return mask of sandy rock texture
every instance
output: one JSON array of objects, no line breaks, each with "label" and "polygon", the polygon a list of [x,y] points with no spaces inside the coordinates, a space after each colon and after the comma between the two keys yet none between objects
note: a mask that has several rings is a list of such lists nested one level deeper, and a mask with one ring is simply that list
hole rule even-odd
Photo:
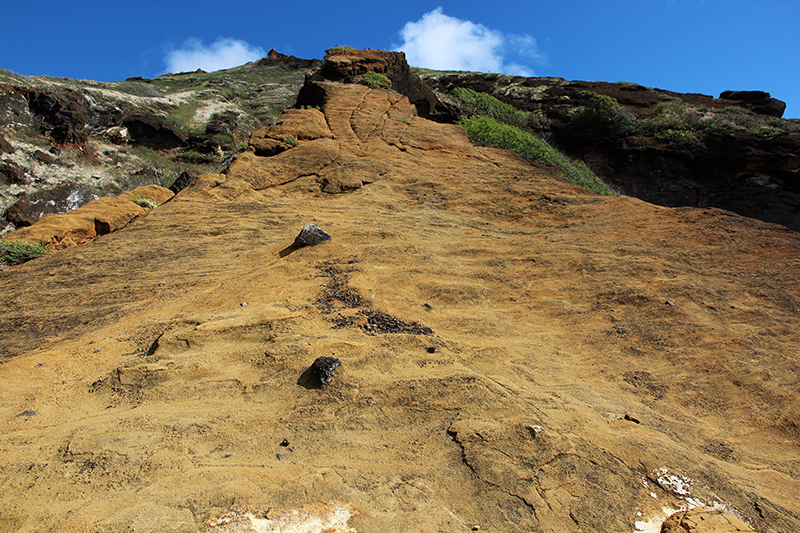
[{"label": "sandy rock texture", "polygon": [[[662,208],[628,197],[599,197],[505,151],[471,146],[460,127],[423,120],[404,96],[363,86],[319,81],[326,135],[317,110],[294,110],[275,133],[298,144],[270,157],[247,152],[220,175],[208,175],[117,231],[0,273],[0,531],[117,532],[278,531],[278,520],[328,520],[335,531],[397,531],[610,532],[658,531],[668,509],[706,506],[740,516],[755,530],[788,532],[800,530],[800,402],[797,398],[800,345],[800,236],[789,230],[715,209]],[[302,377],[320,355],[341,360],[328,384],[316,387]],[[315,224],[333,238],[315,246],[289,249],[304,224]],[[304,115],[316,133],[304,136]]]}]

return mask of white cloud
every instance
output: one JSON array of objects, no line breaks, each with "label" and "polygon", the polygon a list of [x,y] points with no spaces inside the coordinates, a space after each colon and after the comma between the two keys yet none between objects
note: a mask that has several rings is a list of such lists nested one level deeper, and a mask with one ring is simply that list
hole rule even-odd
[{"label": "white cloud", "polygon": [[527,34],[523,36],[503,33],[485,26],[445,15],[442,8],[438,7],[415,22],[408,22],[399,33],[404,42],[395,48],[406,53],[409,64],[415,66],[443,70],[460,70],[490,72],[500,72],[513,75],[534,76],[534,70],[525,63],[532,62],[544,64],[544,56],[538,52],[535,39]]},{"label": "white cloud", "polygon": [[254,47],[244,41],[231,38],[220,38],[206,47],[199,39],[188,39],[181,48],[170,50],[167,54],[165,61],[167,68],[166,72],[187,72],[201,69],[209,72],[217,70],[235,67],[266,56],[266,52],[261,47]]}]

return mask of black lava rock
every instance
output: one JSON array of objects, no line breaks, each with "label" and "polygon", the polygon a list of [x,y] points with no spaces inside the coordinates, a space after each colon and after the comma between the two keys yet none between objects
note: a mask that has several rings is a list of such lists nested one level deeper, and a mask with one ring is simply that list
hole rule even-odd
[{"label": "black lava rock", "polygon": [[341,365],[341,361],[339,359],[331,357],[321,356],[314,361],[310,369],[312,379],[317,380],[320,385],[325,385],[331,380],[333,371]]},{"label": "black lava rock", "polygon": [[312,246],[331,239],[331,236],[313,224],[306,224],[296,238],[293,245],[294,247],[299,248],[305,246]]}]

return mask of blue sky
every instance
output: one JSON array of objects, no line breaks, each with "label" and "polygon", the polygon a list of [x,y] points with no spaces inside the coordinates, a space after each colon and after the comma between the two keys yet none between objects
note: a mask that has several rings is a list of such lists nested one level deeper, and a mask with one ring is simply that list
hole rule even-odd
[{"label": "blue sky", "polygon": [[36,1],[0,0],[3,28],[0,34],[0,67],[20,73],[115,81],[134,76],[154,77],[166,71],[225,68],[264,56],[271,48],[303,58],[322,58],[325,49],[340,44],[360,48],[403,49],[414,66],[503,72],[513,74],[560,77],[572,80],[624,81],[681,92],[695,92],[717,96],[724,90],[763,90],[788,103],[785,118],[800,118],[800,0],[567,0],[496,2],[487,1],[407,0],[389,2],[365,1],[264,1],[86,0]]}]

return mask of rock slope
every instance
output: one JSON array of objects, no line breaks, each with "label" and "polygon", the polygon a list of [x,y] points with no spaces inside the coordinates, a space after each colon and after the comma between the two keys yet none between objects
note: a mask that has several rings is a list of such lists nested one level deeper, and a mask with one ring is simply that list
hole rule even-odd
[{"label": "rock slope", "polygon": [[717,207],[800,230],[800,120],[782,120],[784,103],[761,91],[725,91],[717,98],[700,94],[684,94],[627,83],[572,81],[556,78],[526,78],[489,74],[425,72],[426,82],[444,94],[460,86],[489,94],[533,115],[533,125],[567,153],[586,162],[596,173],[622,193],[664,206]]},{"label": "rock slope", "polygon": [[[685,514],[669,524],[717,524],[704,531],[736,531],[743,520],[756,530],[790,532],[800,528],[800,404],[797,399],[800,302],[800,236],[786,228],[711,208],[664,208],[627,197],[599,197],[505,151],[471,146],[461,128],[421,118],[406,96],[385,90],[318,79],[307,82],[321,109],[297,109],[253,135],[253,145],[222,174],[206,174],[166,203],[138,216],[125,228],[0,273],[0,473],[0,531],[289,531],[403,531],[612,532],[657,531],[670,511],[705,505],[727,518],[713,522]],[[324,356],[342,361],[324,387],[304,379],[314,360]],[[296,250],[291,244],[305,224],[315,224],[333,239]],[[287,145],[274,155],[260,155],[270,139]]]}]

